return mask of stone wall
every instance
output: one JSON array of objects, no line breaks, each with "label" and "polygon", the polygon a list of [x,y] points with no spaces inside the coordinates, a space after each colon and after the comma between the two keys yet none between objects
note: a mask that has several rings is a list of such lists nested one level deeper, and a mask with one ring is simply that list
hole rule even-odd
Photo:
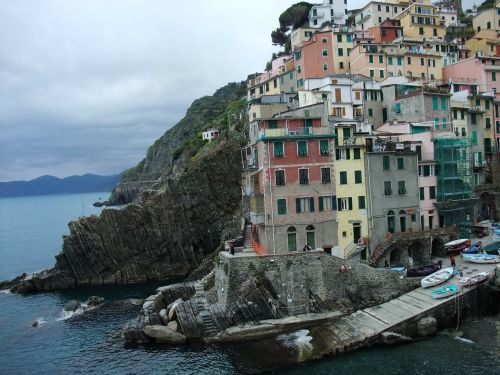
[{"label": "stone wall", "polygon": [[276,308],[290,315],[310,312],[314,312],[315,304],[325,306],[331,310],[347,308],[357,308],[386,301],[414,288],[414,282],[399,278],[399,273],[382,269],[375,269],[356,262],[348,262],[320,251],[314,251],[283,255],[233,257],[224,252],[219,254],[218,262],[216,266],[215,285],[219,302],[223,307],[228,306],[235,302],[241,295],[241,286],[248,280],[255,276],[268,282],[268,288],[275,297],[277,304]]}]

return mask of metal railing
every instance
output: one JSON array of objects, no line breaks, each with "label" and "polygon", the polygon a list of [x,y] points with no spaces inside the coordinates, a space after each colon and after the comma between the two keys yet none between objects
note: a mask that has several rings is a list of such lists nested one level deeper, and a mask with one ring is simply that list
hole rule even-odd
[{"label": "metal railing", "polygon": [[259,140],[262,140],[268,138],[296,137],[307,136],[335,136],[335,132],[331,128],[327,127],[303,127],[299,128],[292,128],[270,129],[261,129],[258,136]]}]

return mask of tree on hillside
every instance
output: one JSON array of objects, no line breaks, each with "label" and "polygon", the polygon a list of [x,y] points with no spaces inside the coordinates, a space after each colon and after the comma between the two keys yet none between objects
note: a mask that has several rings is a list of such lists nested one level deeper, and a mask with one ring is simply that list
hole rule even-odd
[{"label": "tree on hillside", "polygon": [[490,9],[488,8],[493,8],[495,4],[495,0],[486,0],[480,5],[479,5],[477,9],[478,11],[479,12],[483,10]]},{"label": "tree on hillside", "polygon": [[313,5],[306,2],[300,2],[291,6],[280,15],[279,20],[280,27],[275,30],[271,33],[271,38],[274,45],[284,46],[287,53],[291,50],[289,32],[306,24],[307,24],[308,20],[309,11]]}]

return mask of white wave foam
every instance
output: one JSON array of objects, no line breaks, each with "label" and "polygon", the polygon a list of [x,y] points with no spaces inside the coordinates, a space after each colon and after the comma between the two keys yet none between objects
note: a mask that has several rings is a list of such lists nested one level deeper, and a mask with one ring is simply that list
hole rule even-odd
[{"label": "white wave foam", "polygon": [[3,289],[5,290],[0,290],[0,294],[11,294],[11,291],[8,289]]},{"label": "white wave foam", "polygon": [[455,336],[455,340],[456,339],[465,343],[470,344],[475,344],[475,342],[469,339],[463,338],[464,337]]},{"label": "white wave foam", "polygon": [[312,344],[309,342],[313,339],[309,334],[309,330],[305,329],[300,330],[289,333],[280,335],[276,338],[280,341],[286,346],[307,347],[312,347]]},{"label": "white wave foam", "polygon": [[75,311],[67,311],[63,309],[61,313],[59,318],[55,319],[58,321],[63,321],[79,315],[81,315],[86,312],[93,310],[99,306],[100,305],[94,306],[90,306],[90,307],[86,304],[82,303]]}]

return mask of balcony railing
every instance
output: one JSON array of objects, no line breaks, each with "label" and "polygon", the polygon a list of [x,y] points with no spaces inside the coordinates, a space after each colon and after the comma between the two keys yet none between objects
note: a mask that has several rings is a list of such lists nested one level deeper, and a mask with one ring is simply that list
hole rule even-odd
[{"label": "balcony railing", "polygon": [[469,112],[474,113],[480,113],[484,112],[484,108],[481,106],[473,106],[469,107]]},{"label": "balcony railing", "polygon": [[260,129],[258,139],[261,140],[277,138],[294,137],[335,137],[335,132],[328,127],[303,127],[299,128],[291,128],[269,129]]}]

